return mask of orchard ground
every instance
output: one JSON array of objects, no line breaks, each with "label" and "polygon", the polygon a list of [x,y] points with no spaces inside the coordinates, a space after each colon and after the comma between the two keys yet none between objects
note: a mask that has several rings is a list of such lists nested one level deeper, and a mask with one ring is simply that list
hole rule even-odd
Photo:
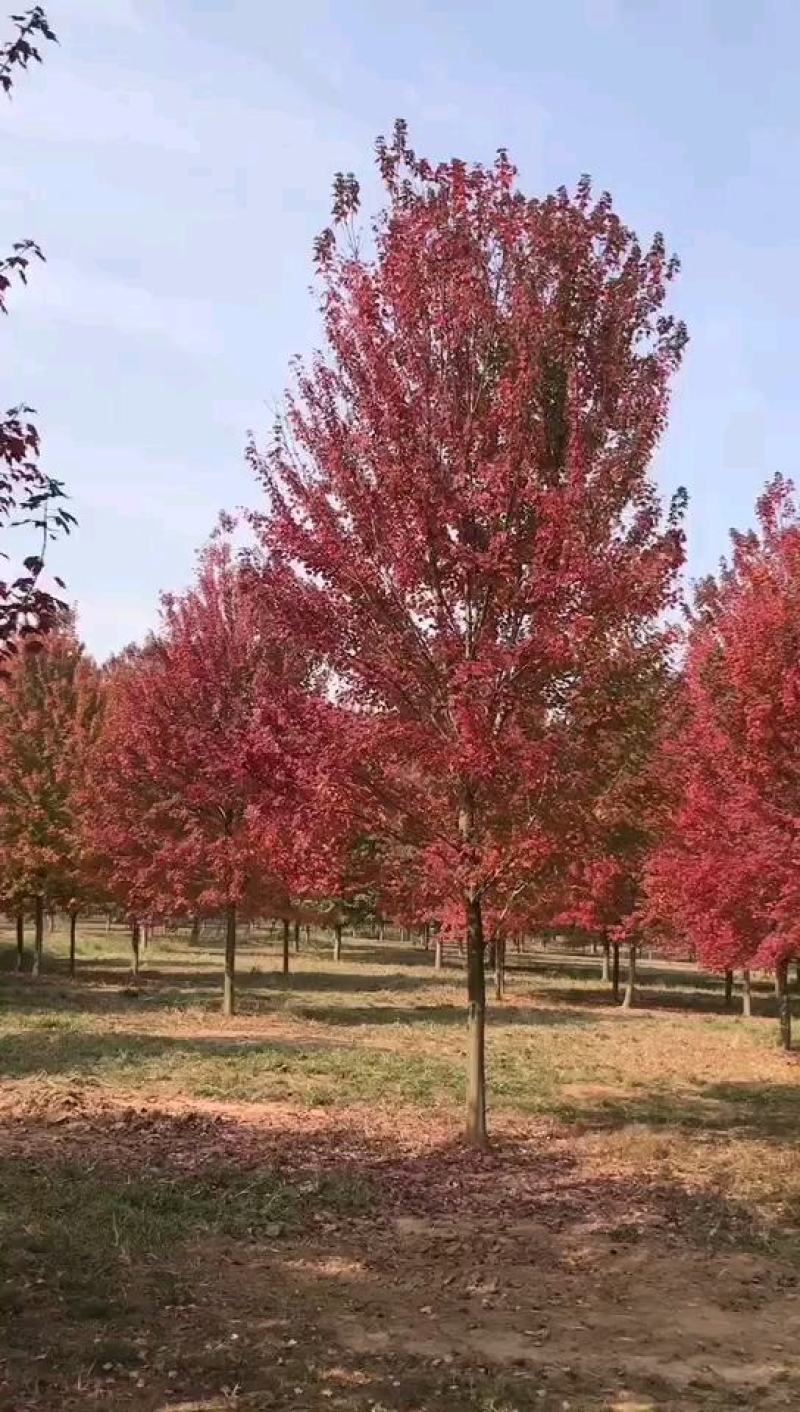
[{"label": "orchard ground", "polygon": [[136,988],[130,984],[127,934],[83,927],[77,980],[66,977],[66,930],[47,936],[46,972],[40,983],[13,974],[13,934],[0,931],[0,1339],[0,1406],[5,1412],[97,1408],[136,1412],[333,1408],[346,1412],[671,1410],[800,1406],[800,1068],[777,1049],[771,987],[758,986],[751,1022],[724,1010],[722,981],[686,967],[644,962],[639,1008],[627,1014],[612,1006],[598,958],[536,952],[510,964],[506,1001],[492,1006],[489,1039],[491,1153],[469,1153],[460,1142],[465,1041],[463,972],[433,969],[433,952],[348,938],[338,966],[321,934],[292,959],[293,975],[280,976],[279,933],[242,937],[238,1015],[226,1022],[219,1014],[222,939],[192,943],[188,933],[152,940]]}]

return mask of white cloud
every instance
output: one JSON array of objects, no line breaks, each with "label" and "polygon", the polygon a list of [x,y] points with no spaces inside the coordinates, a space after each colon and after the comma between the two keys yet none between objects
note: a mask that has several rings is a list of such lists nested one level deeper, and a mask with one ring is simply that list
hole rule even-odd
[{"label": "white cloud", "polygon": [[192,300],[156,294],[142,287],[109,276],[100,271],[83,268],[65,261],[51,260],[29,283],[22,311],[24,317],[44,316],[88,328],[106,328],[131,337],[156,337],[188,354],[207,354],[219,351],[220,339],[214,327],[211,305]]}]

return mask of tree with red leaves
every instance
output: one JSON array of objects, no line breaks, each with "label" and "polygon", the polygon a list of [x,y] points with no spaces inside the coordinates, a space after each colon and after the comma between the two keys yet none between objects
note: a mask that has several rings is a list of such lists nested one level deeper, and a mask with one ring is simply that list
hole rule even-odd
[{"label": "tree with red leaves", "polygon": [[614,212],[608,195],[593,199],[588,178],[541,201],[523,196],[505,152],[491,169],[454,160],[436,167],[413,153],[401,122],[391,143],[380,140],[376,151],[387,203],[373,227],[370,251],[360,249],[355,224],[360,194],[354,176],[336,179],[333,226],[316,243],[327,351],[299,368],[287,415],[266,455],[251,454],[269,497],[261,527],[265,541],[293,573],[282,608],[289,630],[326,660],[341,716],[332,763],[357,819],[414,852],[440,901],[458,900],[463,911],[468,961],[468,1140],[486,1143],[484,1057],[485,1000],[483,907],[513,878],[534,877],[562,853],[571,811],[584,809],[591,794],[592,733],[624,714],[626,683],[641,654],[661,651],[663,611],[673,603],[683,553],[680,497],[666,520],[647,469],[666,421],[669,381],[680,361],[686,330],[663,309],[675,266],[659,236],[644,250]]},{"label": "tree with red leaves", "polygon": [[66,905],[76,915],[80,900],[86,893],[81,843],[83,782],[99,725],[102,700],[99,672],[83,650],[69,622],[11,657],[0,686],[0,893],[14,901],[18,917],[27,901],[33,903],[35,922],[33,973],[38,976],[42,965],[44,909],[47,902]]},{"label": "tree with red leaves", "polygon": [[688,939],[702,963],[718,971],[774,967],[778,984],[782,1043],[789,1048],[791,1031],[786,966],[800,951],[800,897],[797,807],[800,773],[800,526],[790,484],[776,477],[758,503],[758,531],[733,535],[732,557],[717,581],[710,580],[701,587],[690,635],[685,672],[684,720],[679,734],[665,744],[664,767],[680,784],[671,830],[650,866],[649,887],[652,910]]},{"label": "tree with red leaves", "polygon": [[[60,531],[68,531],[76,521],[63,505],[64,485],[44,472],[39,463],[39,437],[28,406],[18,404],[0,418],[0,562],[11,560],[11,530],[26,528],[37,536],[35,551],[24,554],[10,580],[0,579],[0,663],[9,658],[26,637],[40,635],[65,615],[65,603],[40,585],[47,542]],[[42,62],[36,38],[56,41],[43,9],[37,5],[24,14],[15,17],[16,35],[0,49],[0,86],[7,95],[12,91],[17,69],[26,69],[31,62]],[[30,239],[16,242],[10,255],[0,260],[0,312],[7,313],[7,296],[14,277],[26,282],[30,260],[44,258],[38,245]]]},{"label": "tree with red leaves", "polygon": [[292,743],[297,740],[309,677],[308,658],[299,656],[283,638],[270,611],[270,579],[254,566],[236,562],[227,546],[217,542],[203,553],[196,585],[182,596],[163,598],[161,631],[118,663],[111,675],[104,728],[93,768],[92,808],[87,811],[96,863],[134,924],[140,919],[223,912],[226,922],[223,1011],[233,1014],[237,917],[268,907],[280,915],[287,908],[297,775]]}]

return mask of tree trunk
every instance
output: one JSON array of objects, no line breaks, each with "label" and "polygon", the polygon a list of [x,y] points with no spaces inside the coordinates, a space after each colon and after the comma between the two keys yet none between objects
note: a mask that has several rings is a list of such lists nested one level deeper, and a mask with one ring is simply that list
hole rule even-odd
[{"label": "tree trunk", "polygon": [[196,944],[199,942],[200,932],[200,919],[198,915],[194,915],[192,918],[190,938],[190,944]]},{"label": "tree trunk", "polygon": [[225,916],[226,920],[226,929],[222,1012],[224,1016],[229,1017],[235,1013],[235,971],[237,924],[236,905],[230,902],[226,908]]},{"label": "tree trunk", "polygon": [[341,962],[342,942],[342,925],[337,923],[334,928],[333,960],[336,962]]},{"label": "tree trunk", "polygon": [[306,947],[310,946],[310,925],[306,923],[305,928],[305,937]]},{"label": "tree trunk", "polygon": [[19,911],[16,915],[16,971],[21,973],[24,969],[24,927],[25,921],[23,912]]},{"label": "tree trunk", "polygon": [[48,925],[51,936],[55,932],[56,914],[55,909],[51,909],[49,912],[49,916]]},{"label": "tree trunk", "polygon": [[601,982],[608,983],[610,979],[610,943],[607,937],[603,937],[602,945]]},{"label": "tree trunk", "polygon": [[110,913],[106,916],[106,937],[110,937],[112,921]]},{"label": "tree trunk", "polygon": [[724,980],[724,1002],[726,1008],[730,1008],[732,1004],[733,994],[733,983],[734,979],[732,970],[726,970]]},{"label": "tree trunk", "polygon": [[139,969],[141,930],[140,924],[138,920],[133,920],[131,927],[131,949],[132,953],[131,974],[134,980],[138,979]]},{"label": "tree trunk", "polygon": [[78,912],[73,908],[69,915],[69,975],[74,978],[76,967],[76,932]]},{"label": "tree trunk", "polygon": [[379,933],[378,938],[380,942],[385,942],[385,925],[382,920],[379,926]]},{"label": "tree trunk", "polygon": [[430,944],[430,921],[425,921],[423,932],[424,948],[426,952],[429,950]]},{"label": "tree trunk", "polygon": [[441,934],[437,934],[434,945],[434,969],[438,971],[442,969],[443,963],[443,947]]},{"label": "tree trunk", "polygon": [[495,997],[497,1001],[502,1001],[504,994],[505,972],[505,956],[506,944],[505,939],[498,939],[495,945],[495,969],[494,973],[495,985]]},{"label": "tree trunk", "polygon": [[742,1015],[746,1018],[750,1018],[752,1013],[751,974],[749,969],[744,969],[742,975]]},{"label": "tree trunk", "polygon": [[627,982],[625,993],[621,1007],[627,1009],[632,1008],[635,1003],[636,993],[636,970],[637,950],[636,943],[632,942],[629,945],[629,961]]},{"label": "tree trunk", "polygon": [[283,943],[282,966],[283,976],[289,976],[290,946],[290,923],[288,919],[283,919]]},{"label": "tree trunk", "polygon": [[293,930],[294,948],[296,954],[300,952],[300,925],[298,921],[295,921]]},{"label": "tree trunk", "polygon": [[787,1051],[791,1049],[791,1005],[788,981],[788,960],[783,960],[776,966],[776,979],[778,987],[778,1005],[780,1044],[783,1049]]},{"label": "tree trunk", "polygon": [[612,963],[611,982],[614,1002],[619,1002],[620,962],[619,943],[612,943]]},{"label": "tree trunk", "polygon": [[482,1148],[487,1147],[485,1065],[485,978],[481,904],[478,898],[468,895],[465,901],[467,944],[468,1032],[466,1137],[469,1144]]},{"label": "tree trunk", "polygon": [[34,949],[32,971],[33,976],[38,978],[41,974],[43,957],[44,913],[44,899],[40,893],[35,898],[34,922],[35,926],[34,937]]}]

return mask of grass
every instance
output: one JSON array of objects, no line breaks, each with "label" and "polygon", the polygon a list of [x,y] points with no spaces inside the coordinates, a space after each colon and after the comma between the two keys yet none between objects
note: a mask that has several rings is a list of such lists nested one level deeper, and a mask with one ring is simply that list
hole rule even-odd
[{"label": "grass", "polygon": [[[655,1337],[644,1307],[658,1301],[677,1259],[682,1273],[662,1323],[687,1291],[711,1303],[697,1252],[768,1261],[756,1284],[775,1298],[800,1272],[799,1074],[775,1046],[774,1000],[766,981],[756,987],[756,1019],[725,1011],[721,983],[686,966],[644,963],[640,1008],[623,1015],[599,979],[599,958],[537,953],[512,961],[507,1000],[491,1007],[488,1041],[490,1115],[501,1142],[494,1166],[472,1165],[452,1143],[461,1118],[465,1056],[463,974],[454,968],[437,973],[423,950],[345,938],[344,961],[334,966],[327,938],[317,935],[281,976],[278,932],[245,936],[239,951],[239,1014],[225,1022],[219,1014],[221,940],[190,941],[187,934],[155,938],[132,987],[126,935],[85,928],[79,931],[79,974],[73,982],[66,975],[66,932],[46,937],[47,963],[41,982],[14,975],[12,933],[0,929],[0,1103],[13,1122],[0,1146],[0,1306],[11,1321],[6,1372],[0,1356],[0,1408],[111,1406],[160,1412],[183,1390],[185,1408],[302,1406],[365,1409],[562,1407],[602,1412],[630,1386],[653,1408],[736,1407],[731,1390],[673,1388],[675,1357],[624,1378],[607,1359],[618,1333],[569,1335],[542,1374],[520,1373],[541,1281],[553,1280],[552,1300],[581,1314],[583,1282],[568,1296],[574,1263],[589,1260],[597,1326],[647,1278],[631,1316],[647,1342]],[[522,1246],[552,1229],[552,1244],[508,1280],[519,1292],[494,1313],[491,1293],[464,1324],[452,1271],[497,1259],[507,1226],[532,1219]],[[424,1230],[406,1266],[392,1221],[419,1219],[434,1233],[444,1221],[444,1256]],[[439,1289],[435,1313],[455,1301],[451,1333],[430,1334],[431,1286]],[[282,1330],[282,1353],[266,1352],[270,1332],[243,1352],[255,1328]],[[636,1263],[614,1275],[607,1244]],[[285,1330],[300,1319],[302,1358]],[[325,1275],[297,1274],[324,1256]],[[402,1291],[401,1305],[384,1304],[388,1287]],[[741,1356],[742,1332],[731,1327],[731,1349]],[[454,1253],[454,1229],[473,1233]],[[655,1275],[636,1253],[647,1242]],[[166,1329],[157,1310],[179,1310]],[[47,1381],[41,1361],[61,1369]]]}]

